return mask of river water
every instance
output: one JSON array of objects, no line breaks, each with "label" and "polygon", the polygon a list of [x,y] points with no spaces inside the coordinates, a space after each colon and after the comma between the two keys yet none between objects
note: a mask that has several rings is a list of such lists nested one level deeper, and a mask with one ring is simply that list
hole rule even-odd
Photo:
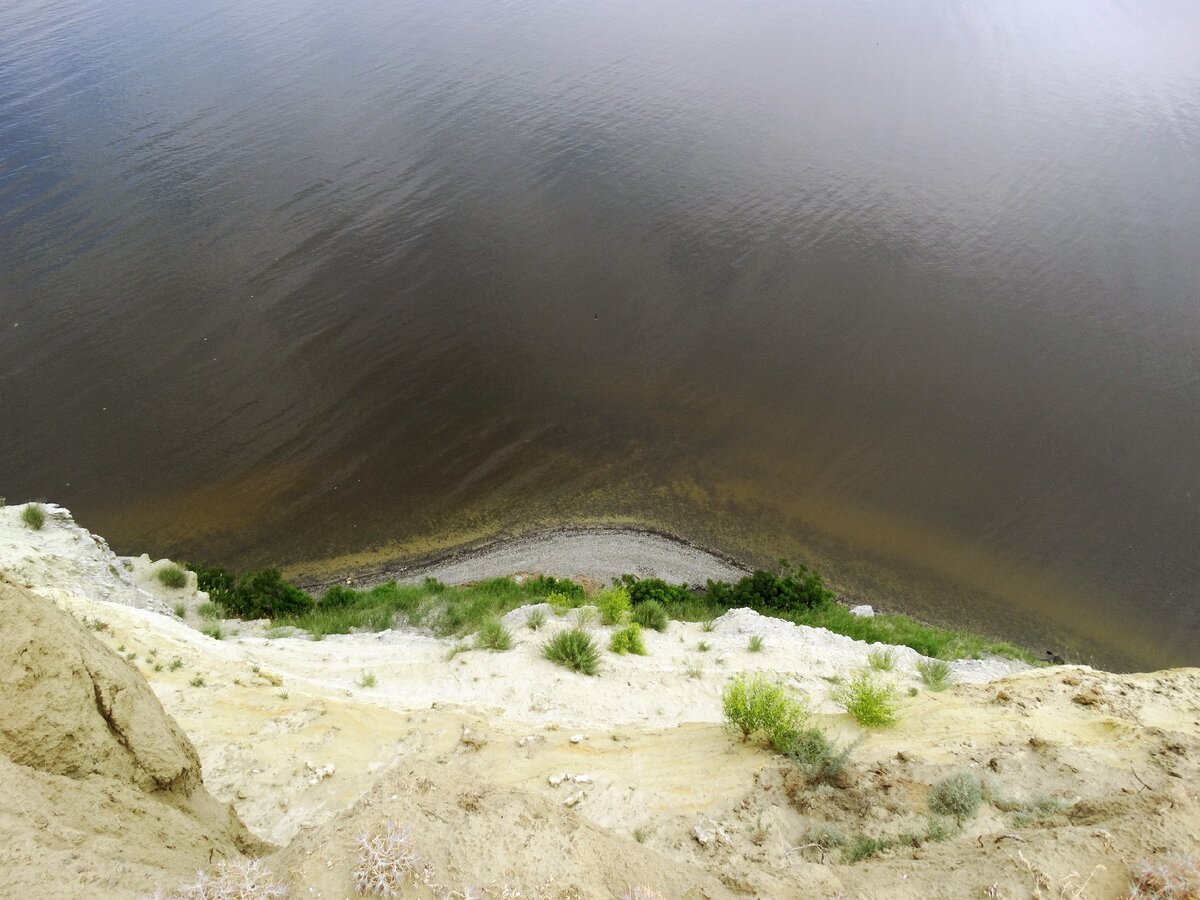
[{"label": "river water", "polygon": [[196,0],[5,0],[0,26],[0,493],[58,500],[118,548],[248,564],[362,560],[568,521],[634,522],[663,527],[751,560],[806,559],[822,566],[847,595],[1125,667],[1200,662],[1200,7],[1190,0],[891,1],[887,0],[438,0]]}]

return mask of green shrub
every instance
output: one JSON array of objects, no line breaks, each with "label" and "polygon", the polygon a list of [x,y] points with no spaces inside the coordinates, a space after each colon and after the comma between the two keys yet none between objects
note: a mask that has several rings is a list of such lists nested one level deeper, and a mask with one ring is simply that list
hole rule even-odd
[{"label": "green shrub", "polygon": [[772,748],[784,752],[793,745],[810,714],[806,704],[791,697],[782,686],[757,673],[740,673],[729,681],[722,692],[722,703],[726,727],[741,734],[744,741],[761,734]]},{"label": "green shrub", "polygon": [[831,849],[846,846],[847,838],[841,830],[834,825],[823,824],[812,827],[806,834],[805,843],[814,844],[826,849]]},{"label": "green shrub", "polygon": [[693,599],[693,593],[684,585],[672,585],[660,579],[655,578],[639,579],[635,576],[627,574],[618,579],[628,591],[632,604],[636,606],[648,602],[656,602],[665,606],[677,603],[682,603]]},{"label": "green shrub", "polygon": [[177,589],[183,588],[187,582],[186,573],[177,565],[173,563],[160,568],[155,572],[155,576],[159,582],[168,588]]},{"label": "green shrub", "polygon": [[581,606],[576,609],[575,623],[577,627],[590,629],[594,627],[600,616],[599,610],[593,606]]},{"label": "green shrub", "polygon": [[475,644],[476,648],[498,651],[506,651],[511,649],[513,642],[512,635],[499,619],[491,619],[481,625],[476,635]]},{"label": "green shrub", "polygon": [[209,594],[210,600],[218,603],[227,604],[235,588],[236,579],[232,572],[222,568],[189,563],[188,567],[197,575],[197,583],[198,589]]},{"label": "green shrub", "polygon": [[371,671],[364,670],[361,675],[358,681],[358,685],[363,688],[371,688],[377,685],[377,677]]},{"label": "green shrub", "polygon": [[937,782],[931,787],[928,798],[928,804],[931,811],[941,815],[951,816],[960,821],[972,817],[978,809],[983,799],[982,786],[978,777],[968,772],[962,772],[947,777]]},{"label": "green shrub", "polygon": [[617,625],[623,622],[632,610],[632,605],[629,592],[623,587],[614,587],[601,593],[595,602],[600,612],[601,622],[605,625]]},{"label": "green shrub", "polygon": [[876,670],[889,672],[893,670],[895,666],[895,653],[893,649],[889,647],[872,649],[868,654],[868,662],[871,668]]},{"label": "green shrub", "polygon": [[699,641],[697,647],[700,652],[707,652],[711,649],[711,645],[706,641]]},{"label": "green shrub", "polygon": [[546,621],[546,616],[544,611],[540,609],[536,609],[530,611],[527,615],[526,620],[526,624],[529,629],[533,631],[538,631],[543,627]]},{"label": "green shrub", "polygon": [[747,644],[747,651],[754,653],[761,652],[764,647],[764,639],[759,635],[753,635],[749,637]]},{"label": "green shrub", "polygon": [[271,618],[300,615],[311,610],[314,604],[312,597],[284,581],[277,569],[266,569],[261,571],[244,573],[238,580],[228,600],[221,601],[223,606],[239,618],[248,619]]},{"label": "green shrub", "polygon": [[610,651],[617,654],[631,653],[637,655],[647,655],[642,632],[642,626],[635,622],[633,622],[613,632],[610,642]]},{"label": "green shrub", "polygon": [[598,670],[600,654],[590,634],[580,628],[573,628],[556,633],[543,647],[543,655],[548,659],[560,665],[586,675],[595,675]]},{"label": "green shrub", "polygon": [[186,604],[179,602],[174,605],[173,610],[174,614],[181,619],[186,618],[187,608]]},{"label": "green shrub", "polygon": [[941,691],[949,687],[951,679],[951,672],[949,664],[945,660],[922,659],[917,662],[916,667],[923,683],[932,691]]},{"label": "green shrub", "polygon": [[712,617],[704,619],[701,623],[701,630],[706,633],[712,633],[715,629],[715,623]]},{"label": "green shrub", "polygon": [[844,706],[849,714],[861,725],[868,727],[890,726],[898,720],[896,701],[896,687],[889,682],[877,680],[870,671],[861,670],[853,675],[849,682],[835,686],[830,695],[834,701]]},{"label": "green shrub", "polygon": [[830,605],[835,597],[835,593],[825,586],[822,576],[802,565],[793,572],[783,575],[776,575],[763,570],[755,571],[752,575],[744,577],[732,586],[723,582],[708,581],[707,594],[709,599],[725,607],[740,607],[763,608],[785,612],[807,610]]},{"label": "green shrub", "polygon": [[585,592],[583,587],[569,579],[561,579],[550,576],[542,575],[530,580],[525,583],[527,589],[533,596],[544,596],[548,599],[551,594],[559,594],[568,599],[570,606],[578,605],[584,600]]},{"label": "green shrub", "polygon": [[835,784],[839,781],[857,742],[839,746],[834,743],[818,728],[808,727],[798,731],[783,752],[789,758],[811,783]]},{"label": "green shrub", "polygon": [[355,605],[359,602],[360,593],[344,585],[336,584],[326,589],[320,598],[318,606],[322,609],[327,609],[343,608]]},{"label": "green shrub", "polygon": [[176,671],[183,666],[183,662],[180,656],[174,656],[171,661],[168,668],[172,671]]},{"label": "green shrub", "polygon": [[201,687],[205,686],[205,680],[203,676],[197,673],[189,682],[192,687]]},{"label": "green shrub", "polygon": [[44,509],[40,504],[34,503],[29,503],[22,509],[21,518],[25,525],[34,530],[41,530],[45,524],[46,516]]},{"label": "green shrub", "polygon": [[667,629],[669,620],[665,609],[661,603],[653,600],[648,600],[635,606],[632,615],[633,621],[642,626],[661,632]]},{"label": "green shrub", "polygon": [[201,628],[201,633],[215,640],[221,640],[225,637],[225,633],[222,630],[219,623],[212,623]]}]

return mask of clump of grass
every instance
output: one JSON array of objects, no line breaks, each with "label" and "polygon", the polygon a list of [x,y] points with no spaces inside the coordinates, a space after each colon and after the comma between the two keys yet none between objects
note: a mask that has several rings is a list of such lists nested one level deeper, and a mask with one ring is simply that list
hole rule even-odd
[{"label": "clump of grass", "polygon": [[697,648],[699,652],[707,652],[711,649],[711,645],[706,641],[701,641],[697,643]]},{"label": "clump of grass", "polygon": [[1018,804],[1010,809],[1013,813],[1013,825],[1019,828],[1029,827],[1062,811],[1064,804],[1055,798],[1046,796]]},{"label": "clump of grass", "polygon": [[497,617],[483,623],[476,634],[475,643],[476,648],[497,651],[506,651],[511,649],[513,645],[513,638],[511,633]]},{"label": "clump of grass", "polygon": [[544,626],[546,621],[546,616],[544,611],[540,609],[536,609],[529,612],[526,618],[526,624],[529,629],[536,632]]},{"label": "clump of grass", "polygon": [[864,834],[860,834],[844,848],[841,861],[845,864],[852,864],[875,856],[882,852],[895,846],[896,842],[892,839],[874,837]]},{"label": "clump of grass", "polygon": [[108,626],[109,625],[96,617],[92,617],[87,620],[87,624],[90,629],[98,632],[107,630]]},{"label": "clump of grass", "polygon": [[575,623],[577,627],[589,629],[595,626],[600,616],[598,609],[593,606],[582,606],[577,608]]},{"label": "clump of grass", "polygon": [[25,525],[33,530],[41,530],[45,524],[46,518],[45,511],[41,504],[33,503],[29,503],[22,509],[21,518]]},{"label": "clump of grass", "polygon": [[210,601],[206,601],[197,607],[197,614],[202,618],[213,620],[218,620],[222,618],[222,610],[219,605]]},{"label": "clump of grass", "polygon": [[928,795],[928,804],[931,811],[938,814],[952,817],[960,821],[967,819],[976,813],[983,799],[982,785],[978,777],[968,772],[961,772],[942,779],[933,785]]},{"label": "clump of grass", "polygon": [[951,680],[951,672],[949,663],[944,660],[922,659],[917,662],[916,667],[923,683],[931,691],[942,691],[949,687]]},{"label": "clump of grass", "polygon": [[357,684],[363,688],[372,688],[376,686],[377,682],[377,677],[370,671],[364,670],[358,680]]},{"label": "clump of grass", "polygon": [[722,693],[722,704],[726,727],[735,732],[740,732],[744,740],[761,735],[773,749],[784,752],[791,746],[810,716],[807,704],[791,697],[783,687],[759,673],[740,673],[729,680]]},{"label": "clump of grass", "polygon": [[587,675],[597,675],[600,657],[599,652],[591,636],[585,631],[579,628],[572,628],[558,633],[543,646],[543,655],[548,659],[571,670]]},{"label": "clump of grass", "polygon": [[641,626],[637,622],[632,622],[627,625],[613,632],[610,642],[609,648],[611,652],[621,655],[628,653],[643,656],[647,655]]},{"label": "clump of grass", "polygon": [[201,633],[215,640],[222,640],[226,635],[218,622],[206,625],[200,629]]},{"label": "clump of grass", "polygon": [[858,742],[854,742],[839,746],[832,741],[818,728],[809,727],[798,731],[784,750],[785,754],[805,776],[810,783],[835,785],[841,780],[842,774]]},{"label": "clump of grass", "polygon": [[893,649],[889,647],[872,649],[868,654],[868,662],[871,668],[875,670],[889,672],[893,670],[895,666],[895,653]]},{"label": "clump of grass", "polygon": [[170,671],[175,671],[183,666],[183,660],[178,656],[174,656],[168,666]]},{"label": "clump of grass", "polygon": [[946,840],[957,834],[957,829],[943,820],[931,816],[923,832],[904,832],[895,837],[874,837],[861,833],[843,849],[842,863],[850,864],[873,857],[887,850],[900,846],[919,847],[926,843]]},{"label": "clump of grass", "polygon": [[186,617],[187,609],[186,603],[178,602],[173,606],[173,611],[177,618],[182,619]]},{"label": "clump of grass", "polygon": [[753,653],[761,652],[764,647],[764,639],[759,635],[753,635],[749,637],[747,644],[747,651]]},{"label": "clump of grass", "polygon": [[204,678],[200,673],[196,673],[189,682],[190,685],[197,688],[204,687],[206,683]]},{"label": "clump of grass", "polygon": [[130,662],[134,661],[137,657],[136,651],[130,651],[125,654],[125,659]]},{"label": "clump of grass", "polygon": [[827,850],[842,847],[847,844],[847,839],[844,833],[835,825],[823,824],[812,827],[806,834],[804,842],[808,844],[814,844]]},{"label": "clump of grass", "polygon": [[712,633],[715,629],[715,622],[713,618],[710,617],[705,619],[701,622],[701,630],[706,633]]},{"label": "clump of grass", "polygon": [[560,592],[552,592],[546,598],[546,602],[550,607],[555,616],[560,617],[566,615],[568,611],[572,608],[570,599],[564,594]]},{"label": "clump of grass", "polygon": [[656,600],[648,600],[635,606],[632,616],[633,621],[642,626],[656,631],[663,632],[667,629],[669,620],[665,607]]},{"label": "clump of grass", "polygon": [[1173,853],[1140,862],[1136,870],[1135,879],[1130,890],[1130,900],[1194,900],[1200,896],[1200,857],[1192,854]]},{"label": "clump of grass", "polygon": [[158,569],[155,573],[155,576],[159,582],[167,588],[176,589],[183,588],[187,582],[186,572],[176,564],[172,563]]},{"label": "clump of grass", "polygon": [[684,665],[685,671],[689,678],[698,679],[703,676],[704,670],[702,663],[698,660],[692,659],[685,661]]},{"label": "clump of grass", "polygon": [[602,625],[618,625],[625,621],[632,611],[632,605],[629,592],[626,588],[617,586],[603,592],[596,598],[596,605],[599,609]]},{"label": "clump of grass", "polygon": [[289,692],[285,690],[278,692],[277,696],[282,700],[287,700],[289,697]]},{"label": "clump of grass", "polygon": [[464,641],[458,641],[448,649],[446,656],[446,660],[451,661],[455,659],[455,657],[462,653],[467,652],[472,649],[470,644]]},{"label": "clump of grass", "polygon": [[895,724],[898,720],[898,711],[896,703],[896,686],[890,682],[879,680],[868,670],[861,670],[852,676],[848,682],[835,686],[830,695],[834,701],[844,706],[847,712],[861,725],[867,727],[885,727]]},{"label": "clump of grass", "polygon": [[163,664],[160,662],[155,662],[152,669],[156,672],[162,672],[164,668]]}]

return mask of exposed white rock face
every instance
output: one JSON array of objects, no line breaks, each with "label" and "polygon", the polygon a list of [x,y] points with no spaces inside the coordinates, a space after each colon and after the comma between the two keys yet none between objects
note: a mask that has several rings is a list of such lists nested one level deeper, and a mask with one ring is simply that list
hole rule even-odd
[{"label": "exposed white rock face", "polygon": [[[68,510],[53,504],[41,504],[46,514],[45,525],[39,530],[30,529],[21,519],[22,506],[0,506],[0,568],[8,578],[21,585],[34,585],[41,593],[67,595],[111,602],[161,613],[170,613],[168,603],[138,584],[152,578],[152,569],[158,565],[147,558],[129,559],[116,557],[104,540],[76,524]],[[181,592],[195,593],[194,574]]]}]

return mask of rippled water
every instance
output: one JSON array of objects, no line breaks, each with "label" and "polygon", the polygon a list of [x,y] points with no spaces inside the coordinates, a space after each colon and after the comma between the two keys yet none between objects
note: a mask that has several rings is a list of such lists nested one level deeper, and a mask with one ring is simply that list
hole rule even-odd
[{"label": "rippled water", "polygon": [[750,557],[803,556],[820,562],[849,593],[1127,666],[1200,660],[1200,6],[1190,0],[892,3],[881,0],[683,2],[203,0],[182,5],[142,0],[6,0],[0,25],[0,493],[60,500],[118,547],[253,563],[420,549],[484,533],[586,518],[654,523]]}]

